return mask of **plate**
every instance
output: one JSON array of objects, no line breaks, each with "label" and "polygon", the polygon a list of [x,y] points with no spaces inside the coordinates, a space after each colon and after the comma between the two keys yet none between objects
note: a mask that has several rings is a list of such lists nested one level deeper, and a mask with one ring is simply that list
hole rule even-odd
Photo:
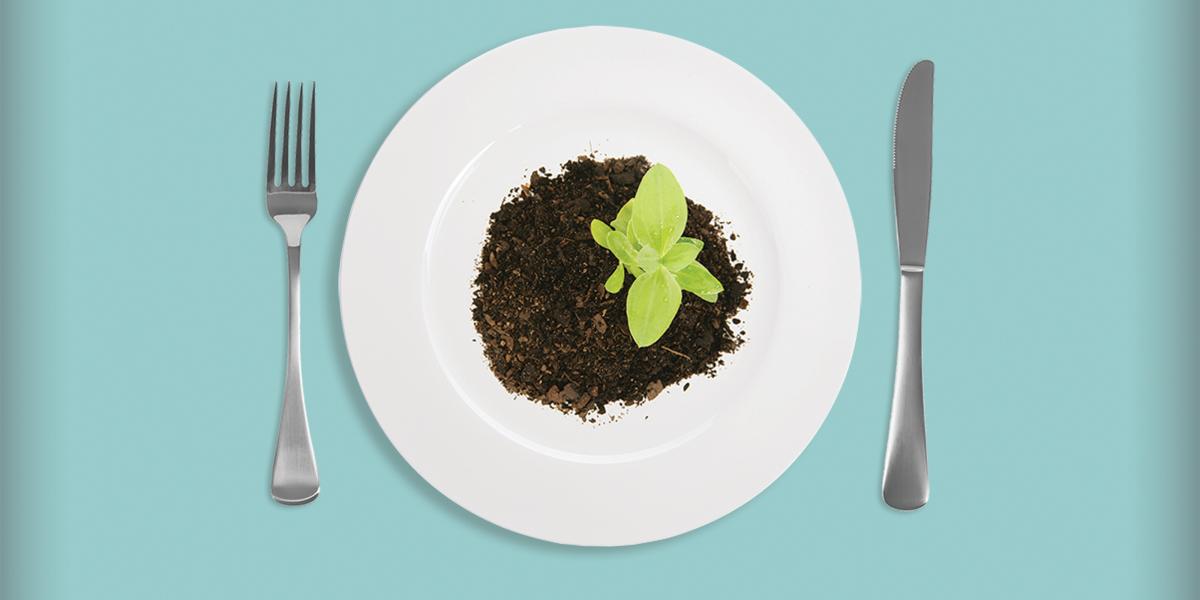
[{"label": "plate", "polygon": [[[859,314],[860,276],[854,226],[836,175],[815,139],[794,112],[766,85],[730,60],[691,42],[645,30],[588,26],[547,32],[505,44],[474,59],[440,81],[411,107],[384,141],[363,179],[350,213],[341,260],[340,301],[347,347],[357,378],[374,415],[394,446],[421,476],[453,502],[496,525],[536,538],[566,544],[604,546],[638,544],[681,534],[724,516],[760,493],[791,465],[819,429],[837,396],[852,354]],[[507,393],[488,369],[470,317],[471,285],[488,218],[509,191],[541,166],[553,167],[589,151],[608,156],[641,155],[670,166],[690,196],[715,212],[739,238],[731,245],[755,276],[750,306],[742,315],[748,341],[713,378],[694,378],[686,392],[678,385],[607,424],[589,424]]]}]

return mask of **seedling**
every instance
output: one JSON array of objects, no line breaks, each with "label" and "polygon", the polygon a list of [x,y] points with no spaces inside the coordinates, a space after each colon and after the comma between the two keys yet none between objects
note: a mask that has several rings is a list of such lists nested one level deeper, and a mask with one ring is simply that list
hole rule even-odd
[{"label": "seedling", "polygon": [[684,289],[708,302],[715,302],[723,286],[696,258],[703,247],[703,241],[682,235],[687,219],[687,205],[682,188],[671,171],[663,164],[655,164],[645,174],[634,197],[623,206],[610,225],[594,218],[590,224],[591,233],[596,243],[612,252],[619,262],[604,284],[607,292],[616,293],[622,289],[627,272],[635,277],[627,295],[626,312],[630,333],[639,347],[651,346],[664,334],[677,314]]}]

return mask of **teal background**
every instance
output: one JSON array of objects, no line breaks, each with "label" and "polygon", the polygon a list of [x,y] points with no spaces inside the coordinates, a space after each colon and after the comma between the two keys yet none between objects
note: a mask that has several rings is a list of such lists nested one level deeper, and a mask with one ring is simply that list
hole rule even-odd
[{"label": "teal background", "polygon": [[[655,2],[616,0],[593,2],[70,2],[5,1],[2,8],[3,152],[2,593],[4,598],[652,597],[1197,598],[1197,405],[1196,128],[1197,11],[1195,2]],[[855,219],[862,260],[862,316],[855,357],[839,400],[808,450],[778,482],[742,509],[708,527],[668,541],[624,549],[565,548],[513,535],[462,511],[424,483],[389,446],[356,387],[341,337],[336,293],[337,261],[348,208],[369,160],[395,121],[424,90],[468,59],[501,43],[546,29],[610,23],[654,29],[696,41],[740,63],[776,90],[810,126],[837,170]],[[893,366],[897,296],[889,163],[891,119],[901,78],[911,63],[927,56],[938,62],[935,177],[926,297],[926,386],[933,494],[928,507],[905,515],[885,508],[878,491]],[[292,78],[321,82],[321,206],[305,237],[305,376],[324,493],[312,506],[285,509],[269,500],[267,483],[282,388],[285,274],[282,238],[265,213],[260,189],[270,82]]]}]

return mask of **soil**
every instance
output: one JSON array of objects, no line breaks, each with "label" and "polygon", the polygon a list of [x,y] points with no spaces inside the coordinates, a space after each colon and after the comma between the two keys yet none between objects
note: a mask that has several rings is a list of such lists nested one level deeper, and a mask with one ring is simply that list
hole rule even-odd
[{"label": "soil", "polygon": [[591,422],[617,408],[652,400],[667,386],[696,375],[713,375],[725,357],[745,342],[736,313],[747,307],[752,275],[728,246],[722,223],[712,212],[688,198],[689,215],[684,234],[705,242],[698,259],[725,286],[716,303],[708,303],[685,291],[676,319],[661,339],[647,348],[638,348],[628,332],[624,308],[631,275],[619,293],[610,295],[602,285],[616,266],[616,258],[592,240],[588,226],[592,218],[612,222],[621,206],[633,196],[650,163],[642,156],[598,160],[590,155],[562,164],[560,174],[550,175],[544,167],[532,173],[528,183],[514,189],[491,216],[475,282],[472,316],[491,368],[506,390]]}]

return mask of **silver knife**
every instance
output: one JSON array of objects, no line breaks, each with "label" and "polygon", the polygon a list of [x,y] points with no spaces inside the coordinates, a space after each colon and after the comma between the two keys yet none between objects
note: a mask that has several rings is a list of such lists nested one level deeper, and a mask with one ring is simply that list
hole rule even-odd
[{"label": "silver knife", "polygon": [[912,511],[926,504],[929,492],[923,400],[921,333],[923,276],[926,256],[931,186],[933,96],[934,64],[925,59],[911,69],[902,87],[895,121],[893,178],[900,275],[899,325],[898,346],[893,399],[882,484],[883,498],[890,507]]}]

